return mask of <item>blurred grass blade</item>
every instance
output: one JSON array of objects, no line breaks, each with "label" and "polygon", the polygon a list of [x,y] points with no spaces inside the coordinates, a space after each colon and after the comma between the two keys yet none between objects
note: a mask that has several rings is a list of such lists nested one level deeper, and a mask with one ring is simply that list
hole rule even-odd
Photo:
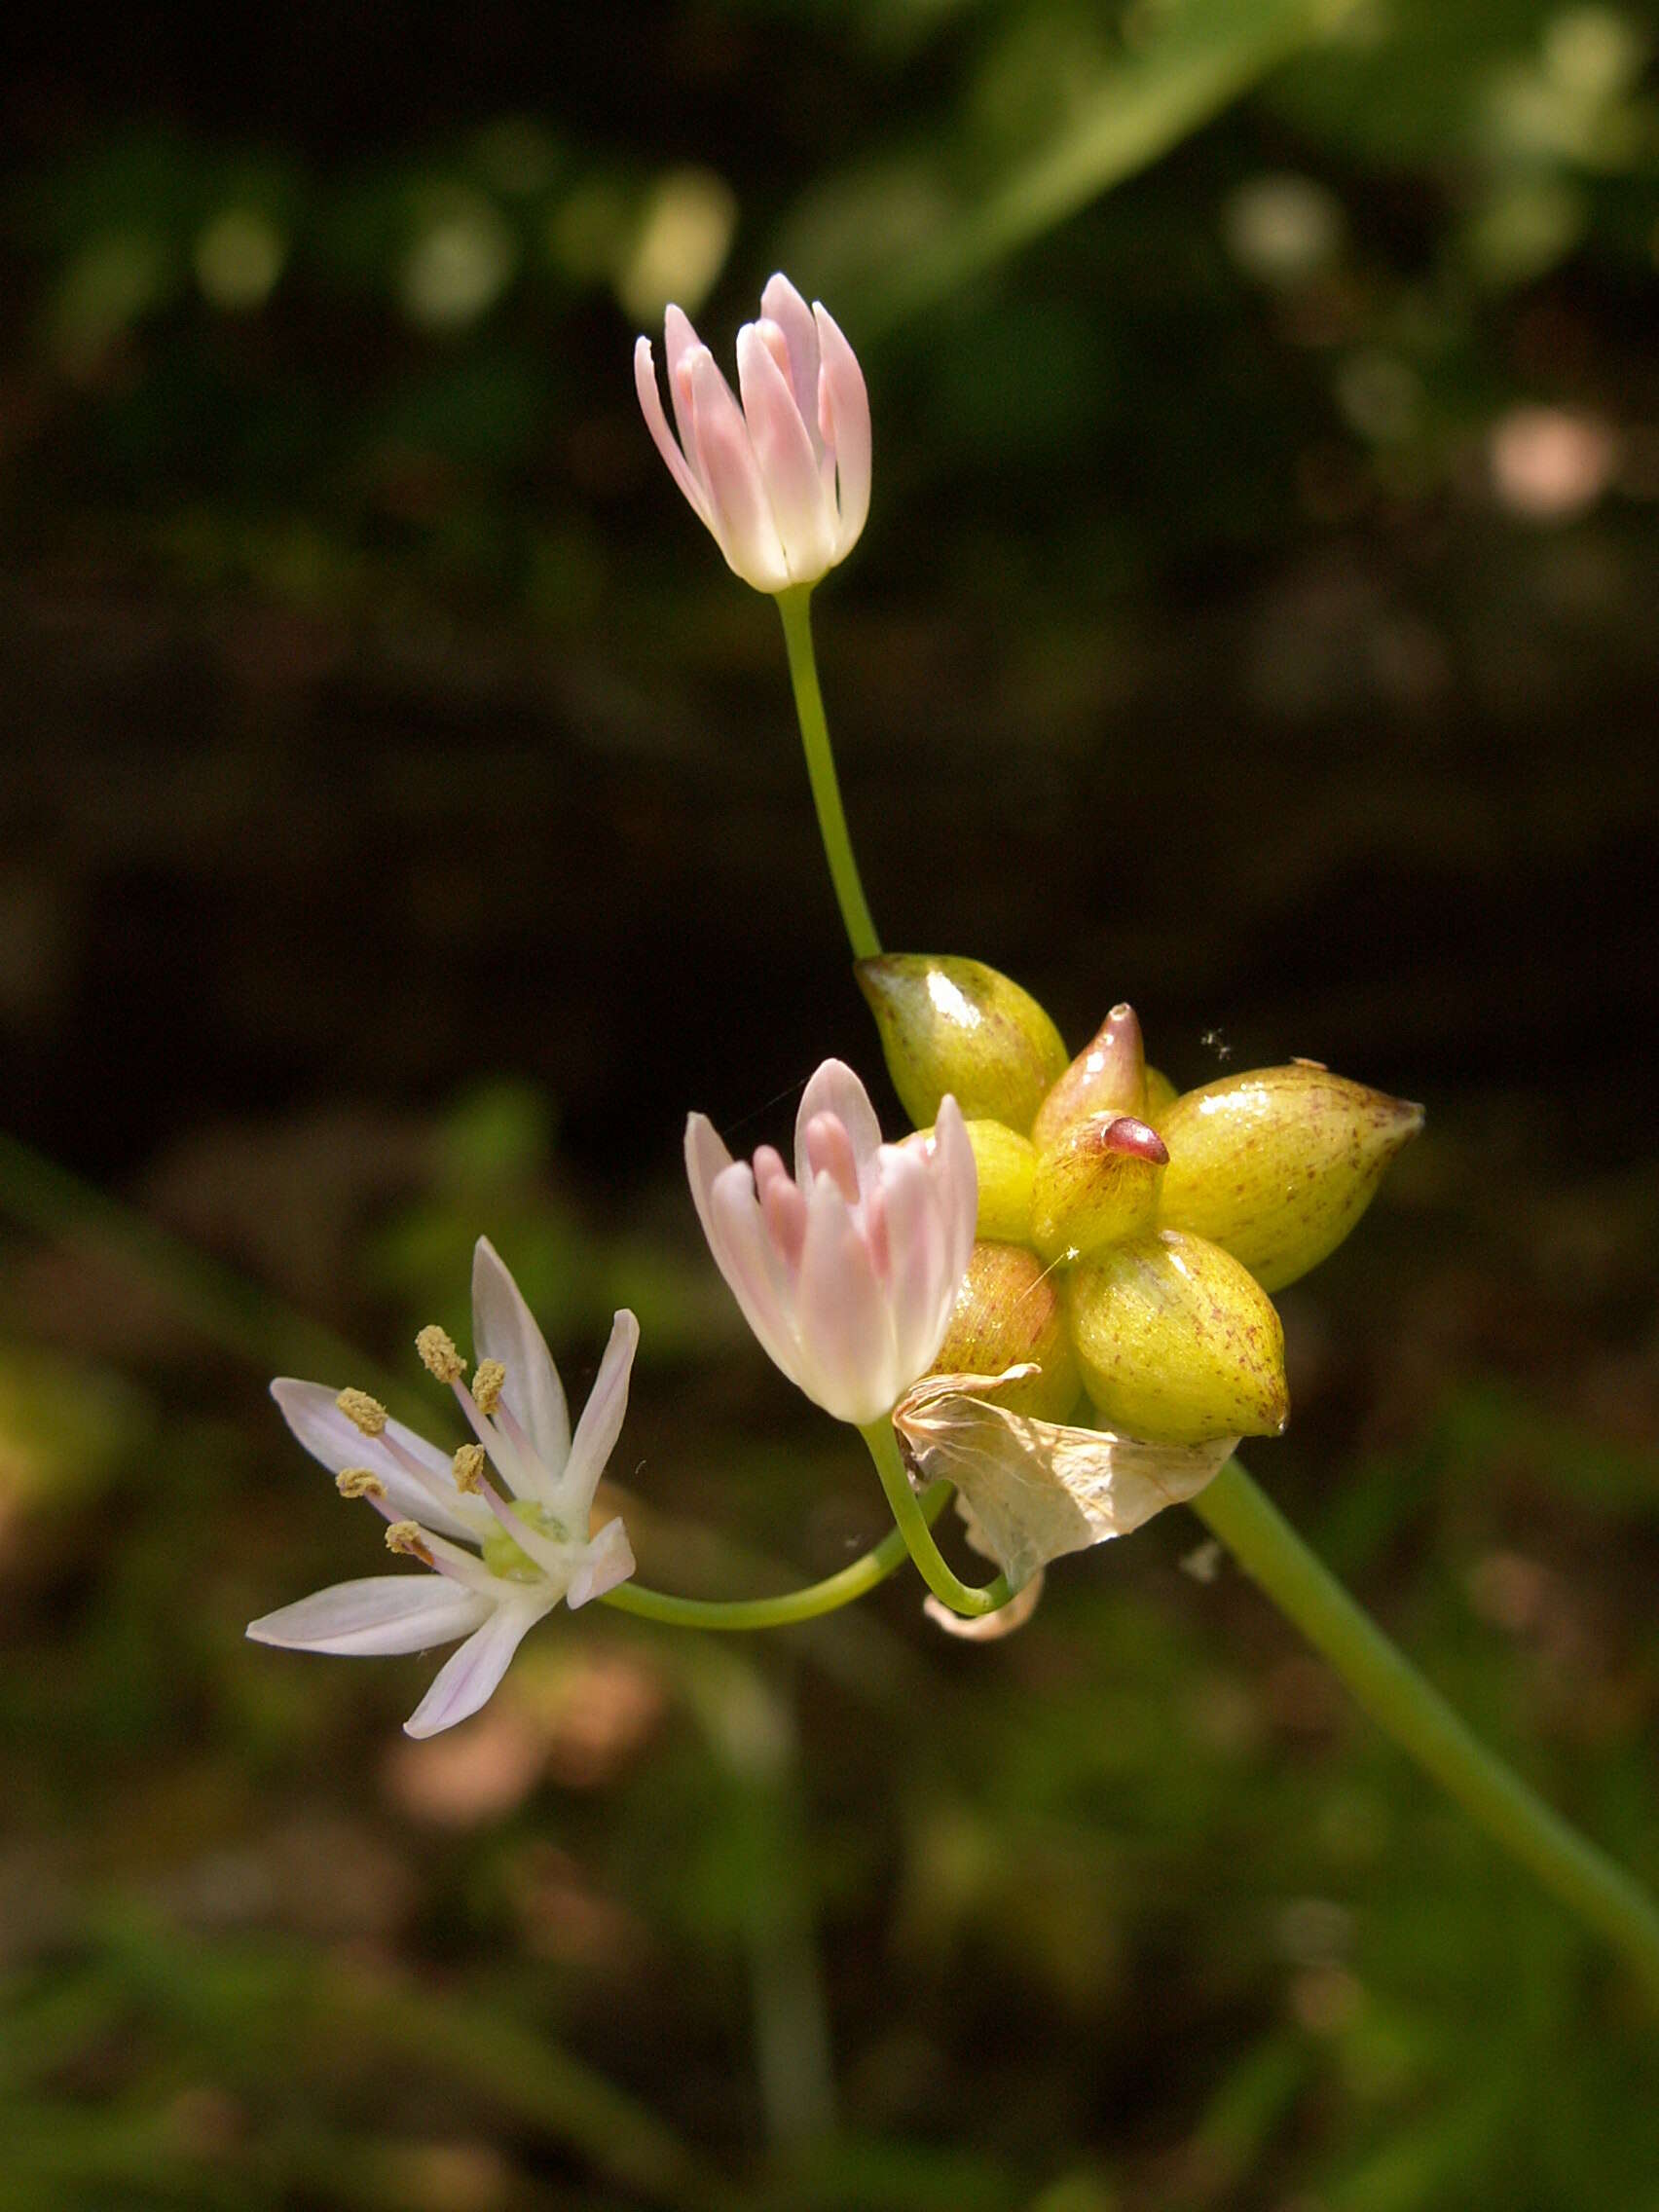
[{"label": "blurred grass blade", "polygon": [[[1078,212],[1108,189],[1155,162],[1224,109],[1276,65],[1325,34],[1352,10],[1356,0],[1175,0],[1142,46],[1101,69],[1091,92],[1073,101],[1061,127],[978,194],[951,199],[942,179],[912,170],[897,201],[908,218],[870,225],[861,195],[861,219],[852,223],[825,198],[801,213],[783,260],[809,273],[814,290],[858,303],[847,310],[863,341],[931,307]],[[881,264],[868,260],[871,235],[886,242]],[[893,248],[896,229],[909,234],[902,250]]]},{"label": "blurred grass blade", "polygon": [[164,1296],[203,1338],[270,1374],[348,1375],[373,1385],[394,1412],[418,1405],[406,1383],[375,1370],[360,1350],[329,1329],[289,1309],[272,1293],[165,1229],[133,1207],[110,1198],[7,1133],[0,1131],[0,1214],[72,1251],[82,1252]]}]

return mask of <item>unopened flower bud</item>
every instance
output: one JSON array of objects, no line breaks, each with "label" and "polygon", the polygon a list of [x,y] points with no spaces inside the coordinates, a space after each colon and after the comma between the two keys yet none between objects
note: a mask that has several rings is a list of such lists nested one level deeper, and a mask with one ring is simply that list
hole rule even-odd
[{"label": "unopened flower bud", "polygon": [[665,317],[666,369],[678,440],[663,407],[651,344],[642,335],[635,349],[636,386],[647,425],[678,485],[738,576],[768,595],[814,583],[848,554],[866,523],[871,486],[871,429],[866,383],[851,347],[822,305],[808,304],[780,272],[764,287],[760,318],[740,330],[737,349],[740,401],[682,310],[670,305]]},{"label": "unopened flower bud", "polygon": [[975,1244],[935,1366],[935,1372],[996,1375],[1022,1363],[1033,1363],[1041,1372],[1009,1384],[998,1392],[998,1402],[1016,1414],[1062,1421],[1078,1403],[1082,1384],[1068,1333],[1065,1309],[1054,1278],[1027,1248],[1010,1243],[983,1241]]},{"label": "unopened flower bud", "polygon": [[1147,1124],[1131,1116],[1101,1113],[1066,1128],[1052,1148],[1038,1153],[1031,1198],[1031,1240],[1047,1261],[1084,1256],[1150,1229],[1158,1207],[1159,1188],[1169,1155],[1162,1139]]},{"label": "unopened flower bud", "polygon": [[1336,1076],[1309,1061],[1228,1077],[1182,1095],[1160,1120],[1172,1159],[1160,1196],[1160,1224],[1198,1233],[1235,1255],[1269,1291],[1290,1283],[1322,1260],[1346,1237],[1367,1206],[1389,1161],[1422,1125],[1422,1108]]},{"label": "unopened flower bud", "polygon": [[1165,1230],[1119,1244],[1073,1270],[1067,1291],[1073,1336],[1086,1386],[1106,1427],[1152,1443],[1196,1444],[1222,1437],[1278,1433],[1288,1415],[1282,1334],[1276,1312],[1261,1286],[1237,1261],[1202,1237]]},{"label": "unopened flower bud", "polygon": [[1072,1061],[1042,1102],[1031,1132],[1039,1151],[1052,1148],[1062,1133],[1092,1115],[1145,1115],[1145,1068],[1141,1025],[1130,1005],[1116,1004],[1091,1043]]},{"label": "unopened flower bud", "polygon": [[894,1088],[917,1126],[931,1124],[942,1095],[953,1094],[967,1119],[993,1119],[1025,1135],[1043,1099],[1066,1067],[1067,1055],[1057,1029],[1041,1006],[1010,978],[978,961],[948,956],[882,955],[857,963],[856,977],[875,1016]]}]

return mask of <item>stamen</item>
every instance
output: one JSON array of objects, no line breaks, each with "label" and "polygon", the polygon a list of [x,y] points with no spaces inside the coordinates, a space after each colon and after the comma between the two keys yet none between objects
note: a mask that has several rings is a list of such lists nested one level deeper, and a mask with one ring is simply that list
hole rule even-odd
[{"label": "stamen", "polygon": [[487,1454],[481,1444],[460,1446],[454,1454],[453,1472],[457,1490],[464,1493],[477,1493],[480,1490],[487,1461]]},{"label": "stamen", "polygon": [[523,1461],[534,1467],[540,1463],[535,1447],[526,1431],[505,1400],[501,1397],[496,1404],[494,1418],[496,1427],[512,1445]]},{"label": "stamen", "polygon": [[386,1530],[386,1543],[388,1550],[397,1555],[414,1557],[429,1567],[435,1565],[432,1553],[425,1539],[425,1533],[419,1523],[411,1520],[390,1523]]},{"label": "stamen", "polygon": [[380,1475],[365,1467],[347,1467],[336,1475],[336,1488],[342,1497],[350,1499],[367,1498],[382,1499],[387,1496],[387,1485]]},{"label": "stamen", "polygon": [[472,1394],[479,1411],[488,1419],[495,1411],[506,1379],[504,1364],[497,1360],[487,1359],[479,1363],[473,1382]]},{"label": "stamen", "polygon": [[378,1437],[386,1428],[389,1417],[385,1407],[368,1393],[353,1387],[350,1387],[337,1394],[336,1407],[364,1436]]},{"label": "stamen", "polygon": [[433,1377],[442,1382],[454,1383],[464,1374],[466,1363],[460,1354],[452,1339],[439,1325],[431,1324],[423,1328],[416,1338],[416,1347],[423,1362]]},{"label": "stamen", "polygon": [[804,1246],[808,1209],[805,1196],[781,1167],[777,1173],[768,1177],[760,1192],[761,1210],[774,1247],[792,1270],[797,1266]]},{"label": "stamen", "polygon": [[814,1175],[829,1174],[849,1204],[856,1204],[860,1196],[857,1162],[850,1137],[839,1116],[827,1112],[814,1116],[805,1128],[803,1146],[808,1163]]}]

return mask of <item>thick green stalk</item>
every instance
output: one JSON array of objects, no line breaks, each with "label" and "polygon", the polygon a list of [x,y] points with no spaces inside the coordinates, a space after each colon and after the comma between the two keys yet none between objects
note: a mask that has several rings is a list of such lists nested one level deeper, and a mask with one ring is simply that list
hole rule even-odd
[{"label": "thick green stalk", "polygon": [[[965,1584],[956,1576],[940,1554],[931,1532],[933,1492],[920,1501],[912,1490],[891,1421],[883,1419],[861,1429],[872,1457],[900,1533],[930,1591],[946,1607],[961,1616],[980,1616],[999,1610],[1014,1594],[1005,1575],[1001,1574],[982,1588]],[[947,1495],[948,1484],[936,1487]]]},{"label": "thick green stalk", "polygon": [[1575,1913],[1614,1943],[1659,1996],[1659,1906],[1629,1875],[1573,1829],[1480,1742],[1325,1568],[1235,1458],[1191,1504],[1261,1589],[1329,1661],[1357,1701],[1448,1792],[1466,1813]]},{"label": "thick green stalk", "polygon": [[855,959],[878,956],[882,948],[865,897],[846,824],[817,671],[810,622],[810,586],[797,586],[777,595],[776,602],[784,629],[790,673],[820,832],[842,920]]},{"label": "thick green stalk", "polygon": [[[607,1593],[600,1601],[622,1612],[675,1626],[708,1630],[752,1631],[793,1625],[817,1618],[860,1599],[885,1579],[907,1556],[906,1538],[897,1528],[869,1552],[825,1580],[780,1596],[732,1601],[710,1601],[677,1597],[627,1582]],[[911,1499],[926,1537],[929,1524],[942,1509],[950,1493],[950,1485],[939,1484],[922,1500]]]}]

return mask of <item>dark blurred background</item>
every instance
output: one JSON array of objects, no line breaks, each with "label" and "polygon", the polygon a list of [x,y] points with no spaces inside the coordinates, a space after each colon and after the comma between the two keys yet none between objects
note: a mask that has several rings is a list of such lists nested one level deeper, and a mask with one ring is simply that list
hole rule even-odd
[{"label": "dark blurred background", "polygon": [[868,1468],[749,1346],[697,1240],[677,1163],[688,1105],[748,1144],[787,1128],[799,1082],[830,1051],[881,1075],[818,852],[771,609],[734,581],[670,484],[637,416],[628,352],[677,298],[723,358],[773,266],[830,306],[864,359],[875,414],[876,498],[864,542],[816,602],[824,680],[867,890],[889,945],[985,957],[1039,992],[1076,1045],[1126,995],[1179,1083],[1304,1052],[1428,1104],[1429,1125],[1348,1247],[1283,1298],[1296,1419],[1256,1475],[1480,1728],[1626,1863],[1658,1879],[1659,1178],[1652,1164],[1659,134],[1651,26],[1634,8],[1521,0],[709,1],[681,8],[240,11],[210,29],[178,9],[23,11],[0,78],[0,2123],[9,2205],[57,2207],[846,2206],[897,2212],[1403,2212],[1659,2207],[1659,2083],[1649,2014],[1624,1973],[1456,1820],[1180,1514],[1055,1571],[1035,1623],[988,1651],[947,1645],[904,1580],[820,1629],[740,1645],[555,1616],[479,1720],[423,1747],[398,1734],[430,1666],[306,1660],[243,1645],[247,1617],[375,1564],[375,1538],[284,1435],[262,1390],[276,1368],[383,1386],[443,1432],[403,1346],[435,1314],[462,1333],[469,1242],[489,1231],[535,1302],[576,1397],[624,1299],[645,1328],[621,1477],[648,1579],[715,1592],[833,1568],[882,1525]]}]

